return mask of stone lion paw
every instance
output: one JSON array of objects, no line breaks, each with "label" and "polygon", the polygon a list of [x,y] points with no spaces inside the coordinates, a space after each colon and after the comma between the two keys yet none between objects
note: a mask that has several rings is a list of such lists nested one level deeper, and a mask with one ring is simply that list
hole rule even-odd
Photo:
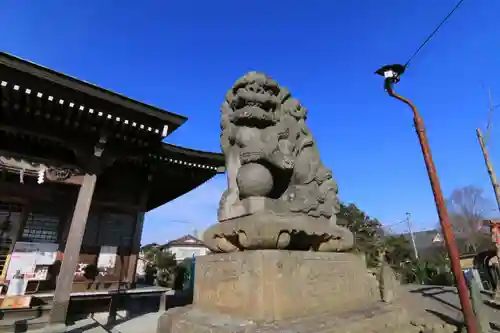
[{"label": "stone lion paw", "polygon": [[217,237],[215,241],[216,242],[216,246],[218,249],[219,250],[226,253],[234,252],[238,250],[238,249],[235,245],[230,242],[225,238],[221,237]]}]

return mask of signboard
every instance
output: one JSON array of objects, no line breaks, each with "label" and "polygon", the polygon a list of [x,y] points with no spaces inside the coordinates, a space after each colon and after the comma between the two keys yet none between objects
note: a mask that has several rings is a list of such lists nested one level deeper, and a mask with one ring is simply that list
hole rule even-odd
[{"label": "signboard", "polygon": [[473,258],[466,258],[464,259],[460,259],[460,265],[462,269],[462,270],[471,269],[474,267],[473,260]]},{"label": "signboard", "polygon": [[7,271],[6,280],[11,280],[15,273],[19,270],[21,274],[25,274],[28,279],[37,280],[44,280],[46,277],[46,271],[48,270],[48,266],[52,265],[56,259],[58,244],[54,243],[42,243],[20,242],[16,242],[12,254],[11,254],[9,266]]},{"label": "signboard", "polygon": [[8,296],[3,298],[2,303],[1,301],[0,309],[11,309],[26,308],[30,308],[30,305],[32,297],[30,296]]},{"label": "signboard", "polygon": [[115,246],[101,246],[100,252],[98,258],[97,266],[102,275],[106,275],[111,273],[112,272],[114,268],[116,263],[117,253],[118,248]]},{"label": "signboard", "polygon": [[440,233],[437,233],[433,239],[432,242],[435,243],[439,243],[443,242],[443,241],[442,237]]}]

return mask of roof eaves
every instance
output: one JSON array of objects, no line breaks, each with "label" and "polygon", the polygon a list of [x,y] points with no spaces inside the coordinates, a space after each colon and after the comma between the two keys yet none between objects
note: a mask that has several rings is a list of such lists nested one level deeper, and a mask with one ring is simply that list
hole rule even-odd
[{"label": "roof eaves", "polygon": [[4,52],[0,52],[0,64],[37,77],[67,88],[80,91],[95,98],[101,99],[106,101],[132,110],[137,111],[170,123],[174,125],[174,128],[171,128],[170,133],[184,123],[187,119],[187,117],[167,111],[151,105],[132,99],[128,97],[90,83],[51,69],[38,64]]},{"label": "roof eaves", "polygon": [[163,149],[171,153],[184,155],[187,156],[200,158],[209,160],[213,162],[215,166],[219,168],[217,173],[225,173],[225,159],[224,154],[215,152],[209,152],[187,148],[166,143],[162,142],[162,149]]}]

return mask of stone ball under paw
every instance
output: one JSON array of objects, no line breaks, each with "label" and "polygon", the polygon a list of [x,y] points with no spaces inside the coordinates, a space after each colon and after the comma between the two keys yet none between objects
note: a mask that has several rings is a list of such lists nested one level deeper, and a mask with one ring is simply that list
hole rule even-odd
[{"label": "stone ball under paw", "polygon": [[239,170],[237,176],[237,183],[239,190],[240,198],[244,198],[254,196],[266,196],[272,191],[273,185],[273,177],[269,169],[262,165],[257,163],[250,163],[242,166]]}]

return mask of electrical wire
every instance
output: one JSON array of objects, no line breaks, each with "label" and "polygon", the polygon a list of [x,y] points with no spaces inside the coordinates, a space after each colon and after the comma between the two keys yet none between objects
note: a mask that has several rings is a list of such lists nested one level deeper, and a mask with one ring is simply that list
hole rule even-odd
[{"label": "electrical wire", "polygon": [[427,38],[418,48],[412,55],[405,64],[404,67],[407,69],[410,63],[420,51],[431,39],[439,30],[460,6],[464,1],[465,0],[460,0],[457,4],[448,14],[438,25],[434,30]]},{"label": "electrical wire", "polygon": [[384,226],[386,225],[382,226],[385,228],[389,228],[389,229],[397,225],[407,222],[406,218],[405,220],[402,220],[398,222],[388,225]]}]

